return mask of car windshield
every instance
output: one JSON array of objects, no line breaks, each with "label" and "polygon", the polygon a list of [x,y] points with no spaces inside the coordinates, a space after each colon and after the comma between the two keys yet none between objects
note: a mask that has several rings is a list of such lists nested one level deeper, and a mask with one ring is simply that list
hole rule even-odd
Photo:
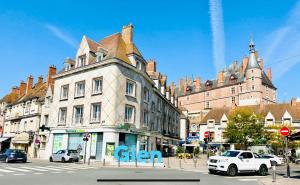
[{"label": "car windshield", "polygon": [[235,151],[227,151],[223,153],[222,156],[231,157],[235,157],[241,152]]}]

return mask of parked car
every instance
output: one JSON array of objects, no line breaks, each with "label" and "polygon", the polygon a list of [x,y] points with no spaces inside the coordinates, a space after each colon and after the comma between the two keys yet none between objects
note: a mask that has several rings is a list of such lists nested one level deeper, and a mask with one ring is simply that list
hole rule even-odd
[{"label": "parked car", "polygon": [[238,174],[238,173],[251,172],[257,172],[258,174],[263,176],[267,174],[269,168],[271,168],[271,163],[269,159],[266,159],[258,157],[252,152],[251,151],[239,150],[229,150],[224,153],[220,156],[211,156],[207,162],[208,164],[208,169],[211,174],[213,174],[217,172],[224,172],[226,173],[230,176],[234,176]]},{"label": "parked car", "polygon": [[270,159],[270,161],[275,161],[276,165],[280,165],[284,163],[285,159],[281,157],[275,156],[277,155],[269,154],[262,154],[261,157],[266,159]]},{"label": "parked car", "polygon": [[27,161],[27,155],[25,151],[16,149],[7,149],[4,153],[0,154],[0,161],[5,161],[6,163],[13,162],[21,162],[26,163]]},{"label": "parked car", "polygon": [[80,157],[78,152],[76,151],[78,150],[61,150],[57,151],[58,152],[52,154],[49,159],[50,162],[58,161],[63,162],[78,162]]},{"label": "parked car", "polygon": [[300,164],[300,159],[296,159],[295,162],[296,164]]}]

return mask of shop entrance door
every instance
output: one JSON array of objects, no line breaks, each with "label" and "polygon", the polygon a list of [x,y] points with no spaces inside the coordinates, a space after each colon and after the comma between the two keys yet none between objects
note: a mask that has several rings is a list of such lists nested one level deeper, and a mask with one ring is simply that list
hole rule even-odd
[{"label": "shop entrance door", "polygon": [[96,150],[96,160],[101,160],[102,155],[103,143],[103,133],[98,133],[97,135]]}]

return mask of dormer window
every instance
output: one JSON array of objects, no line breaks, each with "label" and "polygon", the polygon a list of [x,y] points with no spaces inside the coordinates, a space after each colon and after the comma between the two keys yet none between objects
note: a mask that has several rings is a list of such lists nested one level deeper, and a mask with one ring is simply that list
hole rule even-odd
[{"label": "dormer window", "polygon": [[237,76],[235,74],[231,74],[229,78],[231,84],[232,83],[236,83],[237,81]]},{"label": "dormer window", "polygon": [[106,56],[106,52],[103,48],[99,47],[97,48],[96,57],[96,62],[100,62],[103,61],[104,57]]},{"label": "dormer window", "polygon": [[213,128],[215,125],[215,120],[214,119],[211,119],[207,120],[207,127],[209,128]]},{"label": "dormer window", "polygon": [[84,55],[80,56],[78,58],[78,67],[80,67],[85,66],[86,62],[86,56]]},{"label": "dormer window", "polygon": [[65,71],[69,71],[71,69],[71,65],[67,63],[65,65]]}]

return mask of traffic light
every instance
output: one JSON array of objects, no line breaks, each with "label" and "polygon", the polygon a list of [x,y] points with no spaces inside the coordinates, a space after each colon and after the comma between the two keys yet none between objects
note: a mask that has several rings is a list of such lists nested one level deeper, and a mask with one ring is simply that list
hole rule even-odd
[{"label": "traffic light", "polygon": [[84,136],[83,141],[88,141],[89,140],[86,136],[85,138]]},{"label": "traffic light", "polygon": [[208,143],[208,138],[204,138],[205,145],[206,144]]}]

